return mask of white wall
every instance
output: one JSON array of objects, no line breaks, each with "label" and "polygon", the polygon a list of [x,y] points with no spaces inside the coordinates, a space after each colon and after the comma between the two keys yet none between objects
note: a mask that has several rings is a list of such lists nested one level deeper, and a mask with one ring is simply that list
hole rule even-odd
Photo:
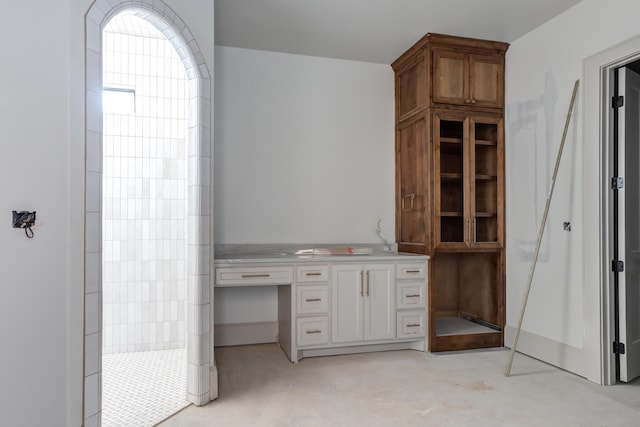
[{"label": "white wall", "polygon": [[[223,47],[216,47],[214,189],[215,244],[266,243],[381,243],[374,229],[378,220],[382,218],[385,235],[394,239],[394,86],[392,69],[386,65]],[[216,292],[215,318],[216,324],[277,321],[277,295],[275,289],[218,290]]]},{"label": "white wall", "polygon": [[[0,20],[0,37],[12,41],[3,48],[3,65],[0,69],[0,249],[0,335],[3,341],[0,356],[0,375],[3,393],[0,402],[0,425],[23,425],[80,426],[82,403],[83,265],[84,153],[84,15],[92,2],[87,0],[4,2]],[[189,0],[166,0],[189,26],[199,43],[209,66],[213,70],[213,1]],[[11,210],[36,210],[40,226],[35,229],[35,239],[28,240],[22,231],[11,228]]]},{"label": "white wall", "polygon": [[[585,0],[563,14],[514,42],[507,53],[506,86],[507,249],[507,324],[512,327],[516,325],[531,263],[531,255],[544,207],[574,82],[582,77],[583,60],[588,57],[640,33],[636,18],[640,12],[640,3],[633,0],[602,1]],[[585,216],[598,211],[597,197],[588,197],[599,189],[584,184],[584,177],[598,173],[598,158],[585,157],[581,130],[584,93],[582,87],[569,131],[537,269],[523,326],[524,335],[517,348],[597,381],[599,376],[599,367],[592,356],[594,350],[585,344],[599,331],[587,330],[585,324],[600,316],[595,307],[586,305],[585,293],[599,287],[599,276],[582,274],[588,263],[599,263],[598,259],[585,258],[585,243],[594,244],[593,234],[598,232],[597,223],[585,222]],[[572,232],[566,232],[561,228],[564,221],[572,222]]]},{"label": "white wall", "polygon": [[222,47],[216,47],[215,154],[215,223],[216,243],[379,243],[375,230],[377,220],[382,217],[387,237],[393,238],[394,210],[394,127],[393,76],[391,68],[386,65]]},{"label": "white wall", "polygon": [[[69,202],[68,135],[69,47],[68,2],[50,2],[42,0],[31,2],[4,2],[0,16],[0,38],[14,41],[3,49],[0,74],[0,336],[3,340],[0,355],[0,375],[3,390],[0,402],[0,425],[66,425],[68,397],[65,391],[68,378],[67,366],[69,333],[67,329],[69,236],[73,227],[68,220]],[[35,237],[27,240],[23,231],[11,228],[11,210],[36,210],[40,226],[34,229]],[[33,407],[34,396],[48,396],[38,400],[36,412]]]}]

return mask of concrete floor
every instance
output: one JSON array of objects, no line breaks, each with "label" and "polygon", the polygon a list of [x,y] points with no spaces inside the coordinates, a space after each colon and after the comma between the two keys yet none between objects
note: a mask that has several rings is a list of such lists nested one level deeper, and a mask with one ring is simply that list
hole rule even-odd
[{"label": "concrete floor", "polygon": [[640,426],[640,382],[607,387],[594,384],[584,379],[523,355],[516,354],[511,376],[507,378],[503,374],[509,351],[502,349],[435,354],[412,351],[399,351],[302,359],[297,365],[291,364],[276,344],[217,348],[220,398],[204,407],[190,406],[160,425],[164,427],[188,426],[423,426]]}]

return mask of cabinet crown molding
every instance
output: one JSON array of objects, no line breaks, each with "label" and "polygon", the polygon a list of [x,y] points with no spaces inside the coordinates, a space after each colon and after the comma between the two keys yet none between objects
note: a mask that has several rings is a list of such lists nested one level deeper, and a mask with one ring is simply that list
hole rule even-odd
[{"label": "cabinet crown molding", "polygon": [[416,51],[430,47],[447,48],[468,51],[472,51],[476,53],[499,54],[504,56],[510,45],[506,42],[494,41],[465,37],[441,34],[437,33],[427,33],[402,55],[391,64],[392,68],[395,70],[405,62],[409,58],[415,55]]}]

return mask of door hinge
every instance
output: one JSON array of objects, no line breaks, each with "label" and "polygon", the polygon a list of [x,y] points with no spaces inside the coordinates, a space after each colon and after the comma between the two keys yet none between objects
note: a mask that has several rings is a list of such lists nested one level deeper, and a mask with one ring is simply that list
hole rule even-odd
[{"label": "door hinge", "polygon": [[624,96],[615,96],[613,97],[612,98],[612,108],[619,108],[623,106],[624,104]]},{"label": "door hinge", "polygon": [[614,190],[619,190],[624,188],[624,178],[622,177],[612,177],[611,180],[611,188]]},{"label": "door hinge", "polygon": [[613,353],[616,354],[625,354],[625,344],[623,343],[617,342],[613,342]]},{"label": "door hinge", "polygon": [[615,272],[623,272],[624,270],[624,261],[618,260],[612,260],[612,271]]}]

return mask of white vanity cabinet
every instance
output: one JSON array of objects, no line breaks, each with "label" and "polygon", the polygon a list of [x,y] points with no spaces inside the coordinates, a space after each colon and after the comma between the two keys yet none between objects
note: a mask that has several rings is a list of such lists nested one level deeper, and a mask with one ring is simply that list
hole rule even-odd
[{"label": "white vanity cabinet", "polygon": [[308,259],[290,259],[249,262],[245,259],[234,262],[216,262],[216,287],[277,286],[278,303],[277,341],[293,363],[305,357],[354,353],[358,352],[409,349],[427,351],[427,257],[395,254],[376,256],[336,256]]},{"label": "white vanity cabinet", "polygon": [[[295,331],[291,330],[292,337],[287,336],[287,330],[282,328],[279,343],[294,363],[303,357],[401,349],[427,350],[427,282],[428,272],[426,258],[414,261],[395,260],[391,262],[370,261],[357,263],[336,261],[321,265],[296,266],[296,279],[291,288],[292,300],[288,300],[287,294],[281,288],[280,311],[290,305],[291,315],[295,320]],[[286,324],[287,314],[282,317],[281,323]]]},{"label": "white vanity cabinet", "polygon": [[366,264],[354,265],[332,265],[331,270],[332,311],[331,309],[332,327],[331,339],[333,343],[354,342],[370,340],[386,340],[395,338],[396,309],[395,298],[395,266],[391,264]]}]

